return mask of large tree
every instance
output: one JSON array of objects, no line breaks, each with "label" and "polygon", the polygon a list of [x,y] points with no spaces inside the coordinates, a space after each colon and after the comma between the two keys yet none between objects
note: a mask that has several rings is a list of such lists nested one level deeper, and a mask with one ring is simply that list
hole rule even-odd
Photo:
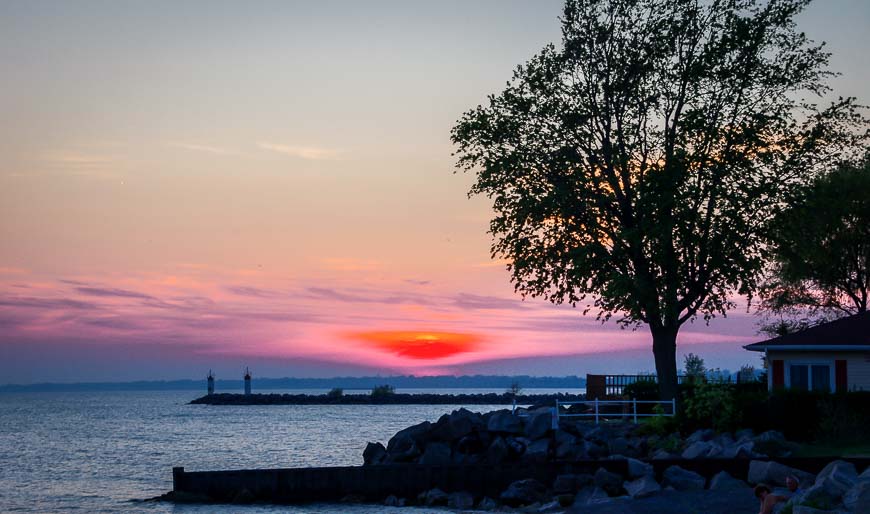
[{"label": "large tree", "polygon": [[734,293],[751,294],[766,257],[763,236],[770,213],[781,203],[787,189],[838,157],[856,124],[863,122],[848,98],[821,109],[806,99],[826,94],[828,54],[795,28],[794,19],[809,0],[568,0],[562,16],[562,46],[549,45],[516,71],[504,90],[485,104],[465,113],[452,131],[460,169],[475,171],[477,179],[469,194],[485,194],[493,200],[492,255],[508,259],[512,281],[520,293],[575,305],[588,300],[603,321],[615,316],[621,324],[648,324],[662,397],[676,396],[676,338],[681,325],[700,316],[706,320],[731,308]]},{"label": "large tree", "polygon": [[823,321],[867,311],[870,306],[870,152],[859,163],[845,164],[798,190],[795,199],[781,212],[776,215],[771,227],[773,258],[769,280],[763,287],[761,309],[768,321],[761,329],[771,335],[779,335]]}]

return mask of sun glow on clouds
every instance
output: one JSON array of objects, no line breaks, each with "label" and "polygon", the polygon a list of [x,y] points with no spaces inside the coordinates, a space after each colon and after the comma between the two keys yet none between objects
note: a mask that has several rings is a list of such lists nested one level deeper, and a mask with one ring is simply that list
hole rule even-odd
[{"label": "sun glow on clouds", "polygon": [[366,331],[346,334],[348,338],[362,341],[372,346],[406,358],[424,360],[440,359],[474,351],[478,348],[483,338],[475,334],[425,331]]}]

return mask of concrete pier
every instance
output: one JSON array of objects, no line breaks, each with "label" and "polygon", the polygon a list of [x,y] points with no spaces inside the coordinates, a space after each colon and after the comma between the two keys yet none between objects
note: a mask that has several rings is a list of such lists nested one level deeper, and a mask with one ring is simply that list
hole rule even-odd
[{"label": "concrete pier", "polygon": [[[627,460],[585,460],[569,462],[554,462],[535,465],[464,465],[430,466],[411,464],[397,464],[345,467],[328,467],[188,472],[182,467],[173,468],[173,491],[218,502],[233,502],[242,497],[251,500],[279,503],[337,502],[348,495],[370,502],[382,502],[388,495],[410,498],[436,487],[448,492],[466,491],[478,496],[489,496],[495,498],[513,482],[520,479],[533,478],[550,485],[560,473],[593,473],[600,467],[623,475],[627,470]],[[696,472],[708,478],[723,470],[736,477],[746,477],[750,459],[669,459],[649,461],[659,478],[667,467],[674,465]],[[837,457],[818,458],[789,458],[771,459],[788,466],[816,473]],[[862,469],[870,464],[870,458],[843,458]]]}]

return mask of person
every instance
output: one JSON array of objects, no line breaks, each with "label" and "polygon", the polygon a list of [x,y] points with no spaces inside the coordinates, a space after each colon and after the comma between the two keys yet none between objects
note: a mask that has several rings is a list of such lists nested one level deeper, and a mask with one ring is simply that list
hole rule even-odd
[{"label": "person", "polygon": [[792,496],[801,492],[799,479],[793,475],[786,476],[785,483],[787,488],[791,496]]},{"label": "person", "polygon": [[754,495],[760,500],[760,507],[759,514],[772,514],[778,503],[784,502],[788,499],[784,496],[773,494],[770,488],[765,484],[759,484],[753,489]]}]

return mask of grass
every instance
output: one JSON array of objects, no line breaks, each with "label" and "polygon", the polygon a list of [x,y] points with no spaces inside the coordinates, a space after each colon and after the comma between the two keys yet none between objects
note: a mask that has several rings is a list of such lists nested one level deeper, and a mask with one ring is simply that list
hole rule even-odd
[{"label": "grass", "polygon": [[843,444],[831,443],[818,443],[804,444],[795,452],[793,456],[798,457],[828,457],[832,456],[849,457],[870,457],[870,442],[864,442],[860,443],[847,443]]}]

